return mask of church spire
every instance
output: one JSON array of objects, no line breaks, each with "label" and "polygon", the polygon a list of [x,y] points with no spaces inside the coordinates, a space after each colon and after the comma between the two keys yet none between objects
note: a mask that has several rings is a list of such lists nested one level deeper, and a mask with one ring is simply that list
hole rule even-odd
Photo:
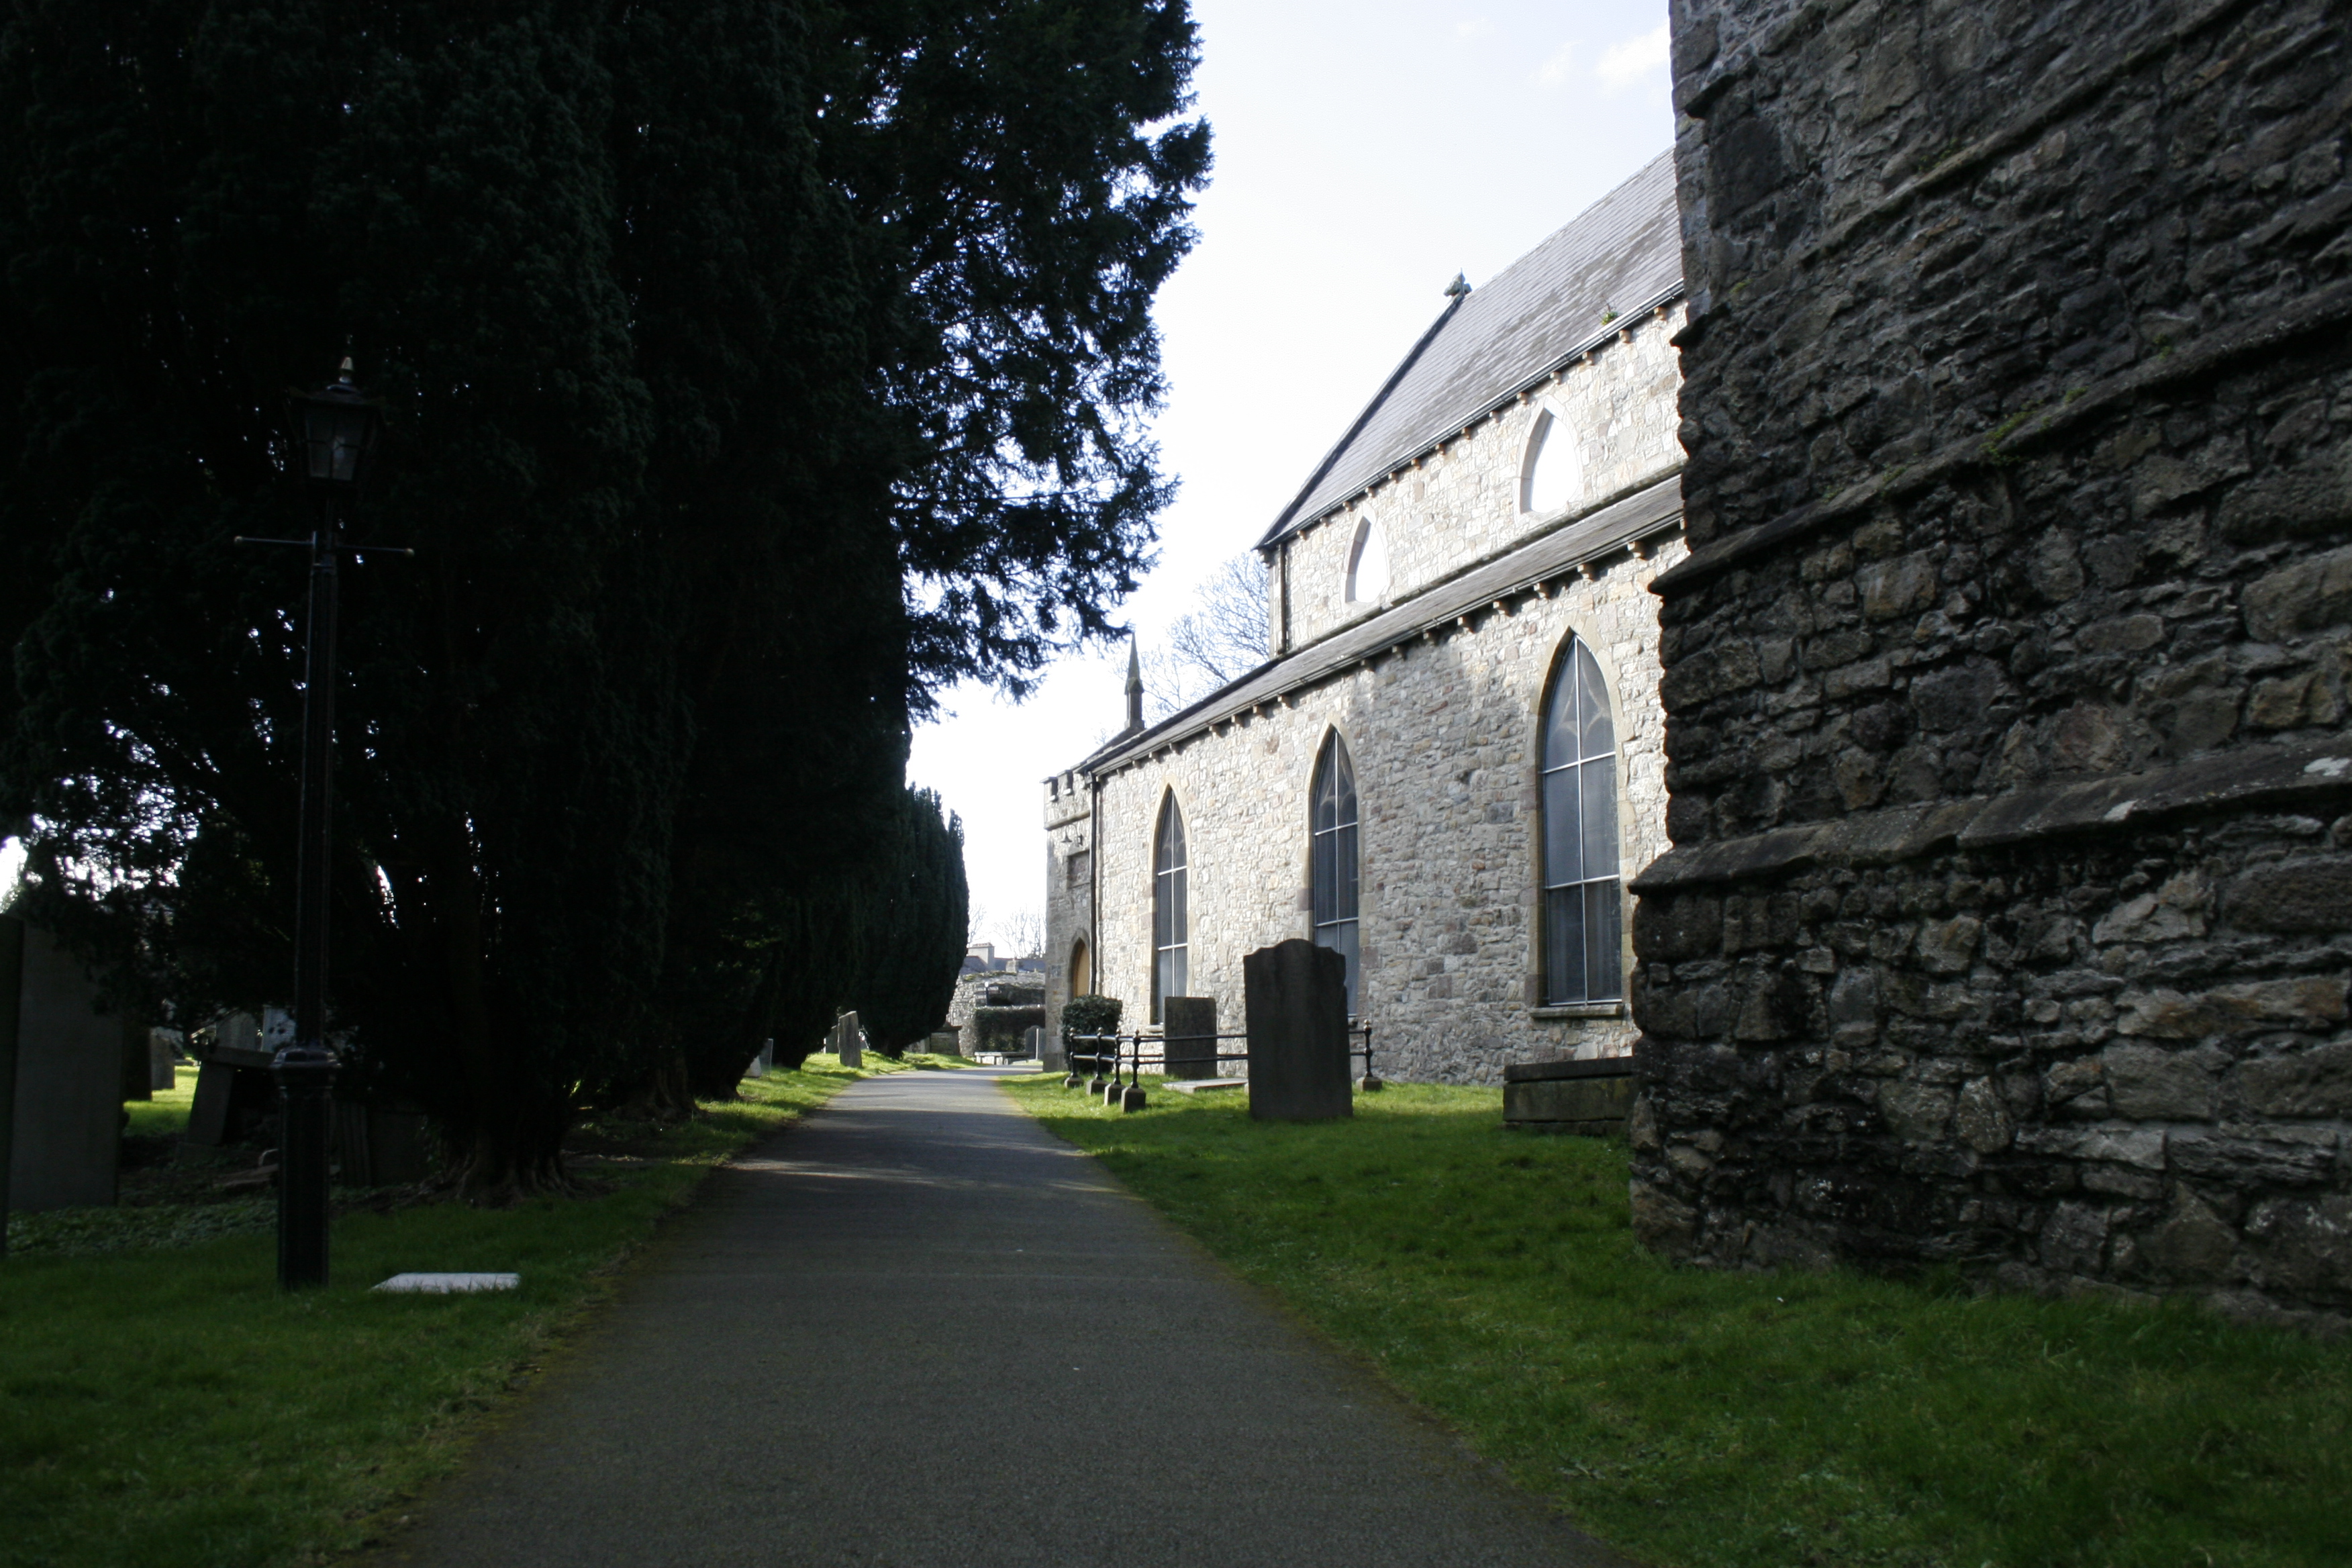
[{"label": "church spire", "polygon": [[1140,672],[1139,652],[1134,636],[1130,633],[1130,658],[1125,689],[1127,700],[1127,732],[1139,731],[1143,727],[1143,684]]}]

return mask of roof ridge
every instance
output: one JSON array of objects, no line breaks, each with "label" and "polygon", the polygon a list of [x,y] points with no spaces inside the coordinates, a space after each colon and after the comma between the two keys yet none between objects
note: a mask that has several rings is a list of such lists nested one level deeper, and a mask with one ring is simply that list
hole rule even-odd
[{"label": "roof ridge", "polygon": [[1416,363],[1444,328],[1452,321],[1475,290],[1465,286],[1457,293],[1449,289],[1448,303],[1329,450],[1255,548],[1265,548],[1281,537],[1297,509],[1309,498]]},{"label": "roof ridge", "polygon": [[1402,463],[1444,442],[1460,419],[1480,417],[1613,334],[1624,318],[1664,303],[1684,292],[1671,147],[1570,217],[1474,291],[1456,297],[1380,386],[1255,546],[1262,551],[1299,531]]}]

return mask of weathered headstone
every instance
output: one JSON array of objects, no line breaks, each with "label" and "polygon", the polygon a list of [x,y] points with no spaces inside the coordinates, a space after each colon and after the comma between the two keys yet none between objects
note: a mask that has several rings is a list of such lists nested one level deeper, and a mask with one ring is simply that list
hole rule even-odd
[{"label": "weathered headstone", "polygon": [[764,1041],[761,1050],[748,1066],[743,1076],[750,1079],[763,1079],[772,1066],[774,1041],[771,1038]]},{"label": "weathered headstone", "polygon": [[1217,1075],[1215,1000],[1212,997],[1170,996],[1162,999],[1163,1037],[1165,1057],[1164,1076],[1172,1079],[1209,1079]]},{"label": "weathered headstone", "polygon": [[959,1048],[961,1041],[958,1032],[951,1030],[934,1031],[929,1037],[926,1048],[933,1055],[955,1056],[960,1054]]},{"label": "weathered headstone", "polygon": [[1507,1065],[1505,1068],[1504,1119],[1506,1125],[1540,1131],[1606,1135],[1624,1131],[1637,1086],[1633,1058],[1629,1057]]},{"label": "weathered headstone", "polygon": [[180,1036],[176,1030],[156,1027],[148,1029],[148,1054],[151,1091],[172,1090],[176,1085],[176,1067],[179,1052]]},{"label": "weathered headstone", "polygon": [[47,932],[18,921],[21,930],[8,1174],[9,1204],[19,1211],[115,1204],[121,1110],[123,1026],[121,1017],[97,1012],[94,987],[82,964]]},{"label": "weathered headstone", "polygon": [[226,1016],[214,1027],[215,1044],[201,1061],[189,1122],[183,1142],[189,1148],[215,1148],[244,1135],[256,1121],[274,1114],[277,1092],[269,1076],[270,1054],[262,1048],[258,1027],[253,1015],[239,1012]]},{"label": "weathered headstone", "polygon": [[842,1066],[854,1068],[862,1068],[862,1054],[864,1040],[856,1012],[852,1011],[842,1015],[836,1022],[834,1047]]},{"label": "weathered headstone", "polygon": [[1338,951],[1295,938],[1246,954],[1244,961],[1246,1045],[1252,1118],[1297,1121],[1345,1118],[1352,1115],[1344,959]]},{"label": "weathered headstone", "polygon": [[151,1029],[146,1021],[132,1015],[118,1016],[121,1086],[121,1099],[124,1101],[152,1101],[155,1089]]}]

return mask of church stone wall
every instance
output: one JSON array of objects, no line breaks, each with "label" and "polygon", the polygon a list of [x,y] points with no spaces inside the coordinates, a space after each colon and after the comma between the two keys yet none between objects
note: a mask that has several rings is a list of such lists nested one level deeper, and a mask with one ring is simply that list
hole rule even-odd
[{"label": "church stone wall", "polygon": [[1062,1005],[1072,995],[1078,978],[1071,971],[1075,950],[1082,942],[1090,954],[1095,944],[1090,783],[1085,775],[1067,771],[1045,780],[1045,826],[1047,835],[1045,878],[1045,1029],[1049,1053],[1058,1047]]},{"label": "church stone wall", "polygon": [[1621,744],[1621,833],[1627,874],[1663,849],[1664,792],[1652,577],[1684,553],[1670,535],[1649,560],[1621,551],[1587,581],[1578,574],[1449,628],[1106,774],[1100,782],[1098,990],[1125,999],[1131,1025],[1147,1018],[1150,988],[1151,844],[1161,800],[1172,789],[1185,816],[1189,840],[1192,993],[1216,998],[1221,1028],[1242,1027],[1244,953],[1289,937],[1308,937],[1308,806],[1314,764],[1327,732],[1337,727],[1355,761],[1360,815],[1360,1013],[1372,1023],[1379,1071],[1402,1080],[1498,1083],[1506,1062],[1623,1053],[1632,1044],[1631,1021],[1614,1005],[1577,1013],[1537,1007],[1537,739],[1539,706],[1553,660],[1571,631],[1582,635],[1609,666]]},{"label": "church stone wall", "polygon": [[[1670,340],[1684,320],[1680,300],[1622,321],[1619,336],[1561,370],[1555,379],[1475,425],[1399,475],[1308,526],[1289,542],[1290,646],[1300,647],[1393,604],[1474,561],[1493,556],[1557,523],[1671,473],[1683,459],[1677,439],[1676,353]],[[1575,479],[1563,505],[1539,516],[1520,510],[1522,465],[1536,420],[1548,406],[1556,418],[1549,441],[1571,440]],[[1360,521],[1371,517],[1386,545],[1391,569],[1390,591],[1375,602],[1348,602],[1348,569]]]},{"label": "church stone wall", "polygon": [[2352,71],[2342,7],[2324,4],[1678,0],[1673,9],[1681,195],[1693,321],[1682,335],[1689,560],[1660,580],[1673,851],[1640,884],[1635,1224],[1653,1246],[1714,1263],[1949,1259],[2014,1287],[2195,1293],[2253,1316],[2352,1311],[2352,236],[2345,158]]}]

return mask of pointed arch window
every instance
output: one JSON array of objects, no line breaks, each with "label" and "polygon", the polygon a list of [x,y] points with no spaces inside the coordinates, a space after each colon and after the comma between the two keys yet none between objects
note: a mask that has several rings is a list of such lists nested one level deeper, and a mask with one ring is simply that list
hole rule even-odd
[{"label": "pointed arch window", "polygon": [[1348,603],[1374,603],[1381,600],[1390,589],[1391,574],[1382,533],[1375,520],[1368,515],[1360,521],[1351,544],[1344,595]]},{"label": "pointed arch window", "polygon": [[1545,406],[1537,415],[1523,458],[1520,483],[1520,509],[1526,512],[1539,515],[1563,510],[1571,501],[1581,476],[1572,432],[1554,410]]},{"label": "pointed arch window", "polygon": [[1336,731],[1328,739],[1319,755],[1312,792],[1311,855],[1311,904],[1315,943],[1337,949],[1345,960],[1349,1012],[1357,1012],[1359,958],[1359,822],[1357,795],[1351,758]]},{"label": "pointed arch window", "polygon": [[1622,910],[1617,799],[1617,753],[1610,700],[1599,661],[1583,639],[1571,637],[1556,670],[1542,728],[1543,996],[1548,1005],[1620,1000],[1622,995]]},{"label": "pointed arch window", "polygon": [[1171,792],[1165,800],[1155,835],[1153,920],[1154,951],[1150,1023],[1160,1023],[1163,998],[1188,994],[1188,865],[1185,831],[1181,811]]}]

